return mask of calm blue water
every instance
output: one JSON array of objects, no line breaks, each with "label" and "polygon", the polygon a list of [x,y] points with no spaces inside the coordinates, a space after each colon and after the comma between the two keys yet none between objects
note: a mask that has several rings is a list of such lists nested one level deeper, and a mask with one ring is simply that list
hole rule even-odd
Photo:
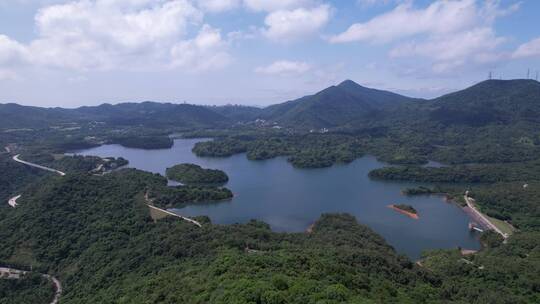
[{"label": "calm blue water", "polygon": [[[193,145],[201,139],[179,139],[171,149],[159,150],[147,150],[126,148],[119,145],[108,145],[77,152],[79,154],[106,157],[123,157],[129,160],[131,167],[147,171],[164,174],[166,168],[181,163],[194,163],[209,168],[221,169],[229,175],[230,181],[226,186],[234,192],[235,198],[229,202],[195,205],[173,211],[188,216],[207,215],[216,223],[222,224],[241,223],[256,219],[266,222],[276,231],[300,232],[306,230],[322,213],[335,212],[344,212],[352,214],[362,223],[370,227],[385,238],[398,252],[403,253],[414,259],[418,258],[423,250],[439,248],[454,248],[458,246],[470,249],[480,248],[477,237],[469,232],[468,225],[469,219],[461,209],[437,196],[406,197],[400,194],[401,189],[419,184],[373,181],[368,178],[368,171],[384,166],[373,157],[364,157],[346,165],[337,165],[330,168],[318,169],[295,169],[283,158],[264,161],[250,161],[243,155],[237,155],[227,158],[199,158],[191,152]],[[419,212],[420,220],[413,220],[388,208],[388,204],[404,203],[412,205]]]}]

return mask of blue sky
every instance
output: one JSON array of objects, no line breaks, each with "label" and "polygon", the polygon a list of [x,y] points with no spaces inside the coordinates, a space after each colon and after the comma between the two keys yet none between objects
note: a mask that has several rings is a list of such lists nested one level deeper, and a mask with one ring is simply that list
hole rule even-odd
[{"label": "blue sky", "polygon": [[463,88],[487,78],[489,70],[497,79],[524,78],[529,68],[533,79],[540,68],[540,28],[538,24],[540,0],[450,0],[446,1],[404,0],[92,0],[0,0],[0,102],[15,102],[28,105],[74,107],[81,105],[147,100],[204,104],[241,104],[262,106],[303,96],[348,79],[370,87],[395,91],[409,96],[432,97]]}]

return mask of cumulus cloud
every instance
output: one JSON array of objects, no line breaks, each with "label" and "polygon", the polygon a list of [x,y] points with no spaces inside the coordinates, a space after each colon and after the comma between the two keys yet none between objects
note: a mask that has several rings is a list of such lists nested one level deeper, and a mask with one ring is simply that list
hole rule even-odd
[{"label": "cumulus cloud", "polygon": [[[188,0],[98,0],[94,1],[80,0],[62,4],[47,6],[40,10],[35,17],[38,38],[26,44],[17,43],[6,37],[0,38],[0,68],[6,69],[1,57],[7,57],[7,50],[3,56],[2,50],[7,49],[11,57],[18,56],[20,60],[34,65],[79,70],[144,69],[161,69],[180,66],[187,69],[199,70],[223,66],[226,61],[226,44],[219,31],[206,25],[202,25],[203,13]],[[191,29],[199,27],[200,31],[195,38],[189,38]]]},{"label": "cumulus cloud", "polygon": [[230,10],[236,8],[240,6],[241,2],[240,0],[198,0],[198,3],[199,7],[206,11],[213,12],[220,12]]},{"label": "cumulus cloud", "polygon": [[15,41],[4,35],[0,35],[0,66],[3,66],[19,64],[26,61],[28,57],[28,53],[26,48],[21,44]]},{"label": "cumulus cloud", "polygon": [[16,67],[27,64],[28,59],[29,57],[27,49],[21,44],[15,41],[4,35],[0,35],[0,80],[13,79],[17,79]]},{"label": "cumulus cloud", "polygon": [[265,23],[267,27],[263,30],[265,36],[272,40],[286,42],[295,40],[311,36],[319,31],[322,27],[326,25],[330,18],[331,10],[330,6],[326,5],[321,5],[313,8],[299,8],[291,10],[280,10],[270,13],[265,19]]},{"label": "cumulus cloud", "polygon": [[507,39],[501,37],[497,37],[492,28],[486,27],[481,28],[476,28],[469,31],[461,31],[456,33],[443,36],[437,36],[430,39],[418,42],[410,42],[399,45],[390,51],[390,57],[397,57],[420,56],[432,58],[435,62],[433,67],[436,72],[444,72],[449,71],[456,67],[462,66],[468,62],[485,63],[497,61],[504,54],[498,54],[493,52]]},{"label": "cumulus cloud", "polygon": [[365,23],[357,23],[352,25],[344,32],[331,38],[331,42],[340,43],[357,41],[380,42],[387,42],[402,38],[420,34],[442,34],[459,31],[470,27],[475,24],[477,15],[476,5],[474,0],[465,0],[461,1],[438,1],[433,3],[424,9],[418,9],[414,8],[412,3],[401,4],[391,11],[387,13],[377,16]]},{"label": "cumulus cloud", "polygon": [[255,71],[258,73],[270,75],[278,75],[282,76],[287,75],[293,75],[302,74],[310,70],[311,66],[308,63],[295,61],[280,60],[272,63],[271,65],[256,68]]},{"label": "cumulus cloud", "polygon": [[498,48],[506,39],[502,37],[498,37],[493,28],[494,21],[499,17],[507,15],[518,9],[519,4],[501,8],[500,1],[496,0],[477,1],[473,0],[443,1],[438,0],[424,8],[416,8],[412,2],[404,2],[389,12],[377,16],[366,22],[353,24],[344,32],[330,38],[331,43],[363,42],[381,44],[396,44],[390,52],[391,57],[423,56],[432,60],[433,70],[437,72],[445,72],[469,63],[480,63],[493,62],[503,57],[502,53],[498,52]]},{"label": "cumulus cloud", "polygon": [[189,68],[196,71],[202,71],[222,67],[228,64],[231,60],[229,54],[224,51],[225,42],[223,40],[220,31],[208,25],[204,25],[195,39],[180,42],[172,48],[171,53],[173,60],[172,64],[176,67],[180,67]]},{"label": "cumulus cloud", "polygon": [[312,0],[244,0],[244,5],[248,8],[255,11],[265,11],[270,12],[278,10],[289,9],[293,9],[303,7],[310,5],[315,1]]},{"label": "cumulus cloud", "polygon": [[519,46],[512,56],[514,58],[538,57],[540,57],[540,37],[530,41]]}]

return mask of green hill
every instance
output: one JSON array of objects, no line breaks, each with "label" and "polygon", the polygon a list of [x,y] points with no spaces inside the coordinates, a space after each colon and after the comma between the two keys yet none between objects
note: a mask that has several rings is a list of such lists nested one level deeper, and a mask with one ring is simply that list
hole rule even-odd
[{"label": "green hill", "polygon": [[95,107],[82,107],[75,110],[76,113],[102,120],[110,124],[123,125],[136,125],[141,124],[147,127],[163,127],[167,126],[182,127],[197,127],[220,126],[227,125],[231,123],[229,119],[202,106],[186,104],[179,104],[147,102],[141,103],[124,103],[116,105],[105,104]]},{"label": "green hill", "polygon": [[513,124],[522,122],[527,123],[540,123],[540,83],[533,80],[489,80],[477,84],[469,88],[437,98],[431,101],[432,110],[429,117],[435,121],[447,124],[460,124],[472,126],[482,126],[490,124]]},{"label": "green hill", "polygon": [[47,127],[53,123],[59,124],[60,123],[67,123],[77,119],[77,120],[82,119],[77,115],[73,116],[73,112],[67,109],[55,108],[47,108],[24,106],[12,103],[0,104],[0,115],[3,119],[0,119],[0,128],[5,129],[30,128],[40,128]]},{"label": "green hill", "polygon": [[62,303],[246,303],[355,303],[367,300],[412,303],[416,290],[423,290],[435,282],[435,278],[395,252],[382,238],[347,215],[325,215],[314,225],[312,233],[285,234],[272,232],[267,224],[253,221],[247,224],[221,226],[207,223],[201,228],[174,218],[153,222],[143,199],[146,189],[157,189],[166,182],[162,177],[134,170],[125,170],[104,176],[69,175],[64,178],[52,178],[25,192],[24,207],[14,209],[0,208],[0,235],[3,240],[0,246],[0,262],[11,264],[33,265],[37,270],[54,274],[63,282]]},{"label": "green hill", "polygon": [[337,127],[352,123],[361,120],[370,120],[386,111],[392,109],[402,103],[416,100],[390,92],[363,87],[350,80],[347,80],[336,86],[330,87],[314,95],[303,97],[299,99],[268,107],[263,110],[260,117],[280,124],[286,126],[293,126],[297,128],[312,129]]},{"label": "green hill", "polygon": [[[518,233],[506,245],[496,248],[488,248],[473,257],[462,257],[458,250],[436,251],[426,255],[421,267],[397,253],[370,229],[357,223],[352,216],[342,214],[324,215],[312,226],[309,233],[273,233],[266,223],[252,221],[246,224],[214,225],[202,217],[203,228],[174,218],[153,221],[144,200],[145,191],[155,192],[166,186],[166,179],[157,175],[129,169],[102,176],[70,174],[64,177],[52,177],[28,187],[18,208],[0,207],[0,263],[9,265],[32,266],[34,270],[52,274],[61,281],[64,289],[61,299],[64,303],[292,303],[538,303],[538,233]],[[41,286],[34,283],[26,293],[39,294]],[[27,303],[21,299],[13,303]]]},{"label": "green hill", "polygon": [[14,104],[0,104],[0,114],[3,118],[0,122],[0,128],[8,129],[25,128],[44,128],[69,123],[77,123],[93,121],[98,121],[114,126],[137,126],[141,125],[147,127],[208,127],[227,126],[233,124],[232,120],[205,107],[196,105],[147,102],[141,103],[124,103],[115,105],[105,104],[98,106],[86,106],[75,109],[45,108],[22,106]]},{"label": "green hill", "polygon": [[255,120],[262,111],[262,109],[258,107],[247,106],[241,105],[226,105],[222,106],[210,106],[207,108],[215,112],[236,122],[247,122]]}]

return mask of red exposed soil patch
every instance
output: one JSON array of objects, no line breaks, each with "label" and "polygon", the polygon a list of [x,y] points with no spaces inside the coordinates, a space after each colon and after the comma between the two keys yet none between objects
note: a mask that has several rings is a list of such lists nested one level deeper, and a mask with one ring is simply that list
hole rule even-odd
[{"label": "red exposed soil patch", "polygon": [[419,218],[418,214],[416,214],[403,210],[399,208],[394,205],[389,205],[388,207],[398,212],[408,216],[409,217],[413,219],[414,219],[418,220]]}]

